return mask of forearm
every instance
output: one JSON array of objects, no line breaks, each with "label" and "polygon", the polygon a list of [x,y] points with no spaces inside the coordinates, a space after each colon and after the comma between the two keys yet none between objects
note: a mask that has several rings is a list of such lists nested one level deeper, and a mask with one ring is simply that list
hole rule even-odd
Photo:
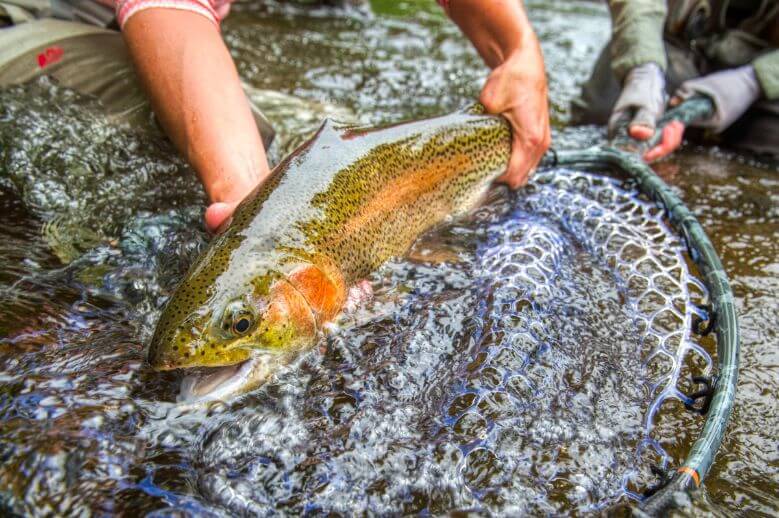
[{"label": "forearm", "polygon": [[612,21],[612,38],[611,42],[612,62],[612,70],[621,82],[630,70],[635,67],[647,63],[654,62],[664,71],[667,66],[667,60],[663,38],[663,32],[667,11],[666,2],[662,0],[608,0]]},{"label": "forearm", "polygon": [[530,62],[531,66],[543,65],[540,48],[537,38],[527,17],[521,0],[451,0],[446,8],[448,14],[473,44],[490,69],[497,67],[512,57],[523,52],[539,58]]},{"label": "forearm", "polygon": [[124,26],[123,33],[139,75],[149,95],[155,112],[166,132],[179,150],[197,172],[212,202],[240,200],[247,192],[268,175],[267,161],[260,136],[233,62],[216,25],[203,16],[187,11],[168,9],[149,9],[133,15]]}]

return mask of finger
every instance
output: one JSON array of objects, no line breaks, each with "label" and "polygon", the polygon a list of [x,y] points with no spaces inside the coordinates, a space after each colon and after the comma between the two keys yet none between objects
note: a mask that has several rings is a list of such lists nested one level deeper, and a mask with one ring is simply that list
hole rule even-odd
[{"label": "finger", "polygon": [[643,126],[652,129],[654,129],[656,125],[657,116],[655,111],[650,108],[646,106],[641,106],[636,112],[634,116],[631,121],[631,124]]},{"label": "finger", "polygon": [[646,140],[652,137],[654,134],[656,122],[656,118],[655,113],[646,107],[642,107],[637,112],[631,121],[628,132],[630,136],[639,140]]},{"label": "finger", "polygon": [[235,209],[237,204],[232,204],[221,202],[217,202],[210,205],[206,210],[204,216],[205,224],[206,228],[210,233],[215,234],[221,233],[229,224],[232,215]]},{"label": "finger", "polygon": [[631,124],[629,127],[628,133],[631,138],[642,141],[650,139],[655,133],[655,128],[647,126],[638,124]]},{"label": "finger", "polygon": [[671,107],[675,107],[681,104],[682,100],[684,100],[680,97],[678,96],[674,96],[670,99],[669,104]]},{"label": "finger", "polygon": [[506,82],[511,79],[504,74],[495,74],[494,71],[488,77],[480,94],[479,101],[484,107],[487,113],[494,114],[499,114],[509,109],[511,103],[511,99],[508,94],[511,90],[506,86]]},{"label": "finger", "polygon": [[512,141],[512,150],[506,172],[497,179],[498,182],[507,184],[512,189],[517,189],[526,185],[533,174],[544,153],[549,146],[549,133],[548,129],[538,143],[524,141],[520,138],[514,138]]},{"label": "finger", "polygon": [[685,128],[684,124],[679,121],[672,121],[663,128],[661,143],[646,152],[643,157],[646,162],[650,162],[662,158],[666,156],[678,148],[681,144]]},{"label": "finger", "polygon": [[678,143],[672,128],[666,127],[663,131],[661,142],[656,146],[645,153],[643,157],[646,162],[651,162],[665,157],[674,151],[680,144],[681,138]]},{"label": "finger", "polygon": [[496,182],[506,184],[512,189],[517,189],[525,185],[528,180],[530,167],[521,149],[516,151],[512,151],[507,168],[504,174],[497,178]]}]

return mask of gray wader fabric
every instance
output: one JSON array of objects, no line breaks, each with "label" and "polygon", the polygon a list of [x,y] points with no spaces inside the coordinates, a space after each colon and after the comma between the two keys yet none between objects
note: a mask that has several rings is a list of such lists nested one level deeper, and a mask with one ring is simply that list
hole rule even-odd
[{"label": "gray wader fabric", "polygon": [[51,16],[52,6],[50,0],[0,0],[0,28],[30,21],[44,17]]},{"label": "gray wader fabric", "polygon": [[[0,29],[0,88],[32,81],[43,75],[51,77],[61,85],[86,95],[97,98],[103,105],[108,116],[121,123],[136,123],[151,116],[150,103],[141,87],[125,44],[119,32],[81,23],[51,19],[37,19]],[[266,149],[270,146],[275,133],[271,125],[254,103],[249,100]],[[0,0],[0,9],[8,6]],[[47,54],[54,55],[54,59],[46,59]]]}]

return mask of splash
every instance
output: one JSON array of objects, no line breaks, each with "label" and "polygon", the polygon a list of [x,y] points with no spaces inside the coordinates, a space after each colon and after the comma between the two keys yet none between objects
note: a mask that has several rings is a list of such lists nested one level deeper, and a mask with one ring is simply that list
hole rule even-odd
[{"label": "splash", "polygon": [[[0,503],[10,509],[82,512],[88,509],[166,508],[199,513],[260,513],[266,510],[397,513],[480,509],[509,513],[555,513],[596,511],[628,495],[627,480],[643,486],[652,481],[642,449],[664,453],[652,427],[664,400],[683,400],[684,355],[698,350],[688,331],[694,309],[687,302],[701,291],[686,265],[681,244],[663,222],[662,211],[614,178],[559,170],[542,172],[519,196],[501,196],[472,216],[422,239],[416,247],[431,252],[388,264],[371,279],[377,297],[341,323],[340,329],[266,387],[231,406],[185,412],[170,405],[180,380],[148,371],[143,362],[143,346],[161,305],[204,241],[197,184],[162,147],[147,146],[144,131],[110,127],[84,99],[73,110],[23,104],[27,97],[59,99],[70,94],[45,83],[4,91],[5,109],[17,122],[0,126],[0,138],[8,145],[3,164],[13,219],[0,253],[7,264],[4,292],[0,409],[5,429],[0,446],[6,461],[0,479],[9,490]],[[135,155],[122,155],[115,141],[136,142]],[[68,172],[78,171],[79,163],[94,173],[69,181]],[[139,198],[124,189],[126,183],[146,192]],[[113,167],[100,166],[99,156],[113,156]],[[21,131],[33,135],[27,141],[15,138]],[[88,502],[73,498],[88,493]]]}]

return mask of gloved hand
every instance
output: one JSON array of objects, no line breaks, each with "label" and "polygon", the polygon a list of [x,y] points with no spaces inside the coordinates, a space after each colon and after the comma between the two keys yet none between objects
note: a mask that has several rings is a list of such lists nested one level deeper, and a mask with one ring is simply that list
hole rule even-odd
[{"label": "gloved hand", "polygon": [[640,140],[649,139],[654,133],[657,119],[663,115],[666,98],[665,91],[665,77],[661,68],[656,63],[646,63],[633,68],[626,76],[621,93],[613,109],[608,126],[610,138],[614,138],[622,123],[629,122],[628,132],[631,137]]},{"label": "gloved hand", "polygon": [[[709,119],[694,122],[691,126],[709,129],[717,133],[722,132],[746,112],[753,103],[758,100],[761,94],[761,89],[753,68],[750,64],[741,67],[725,70],[684,82],[671,99],[669,105],[674,106],[691,97],[698,95],[705,95],[711,98],[714,104],[715,112]],[[682,123],[675,121],[665,126],[660,144],[646,152],[643,158],[647,161],[653,161],[668,155],[680,146],[685,128]]]},{"label": "gloved hand", "polygon": [[674,94],[670,105],[674,106],[693,96],[703,94],[711,98],[715,107],[715,113],[711,118],[691,124],[694,127],[710,129],[717,133],[724,131],[743,114],[761,96],[761,90],[752,65],[746,65],[738,68],[729,69],[684,82]]}]

